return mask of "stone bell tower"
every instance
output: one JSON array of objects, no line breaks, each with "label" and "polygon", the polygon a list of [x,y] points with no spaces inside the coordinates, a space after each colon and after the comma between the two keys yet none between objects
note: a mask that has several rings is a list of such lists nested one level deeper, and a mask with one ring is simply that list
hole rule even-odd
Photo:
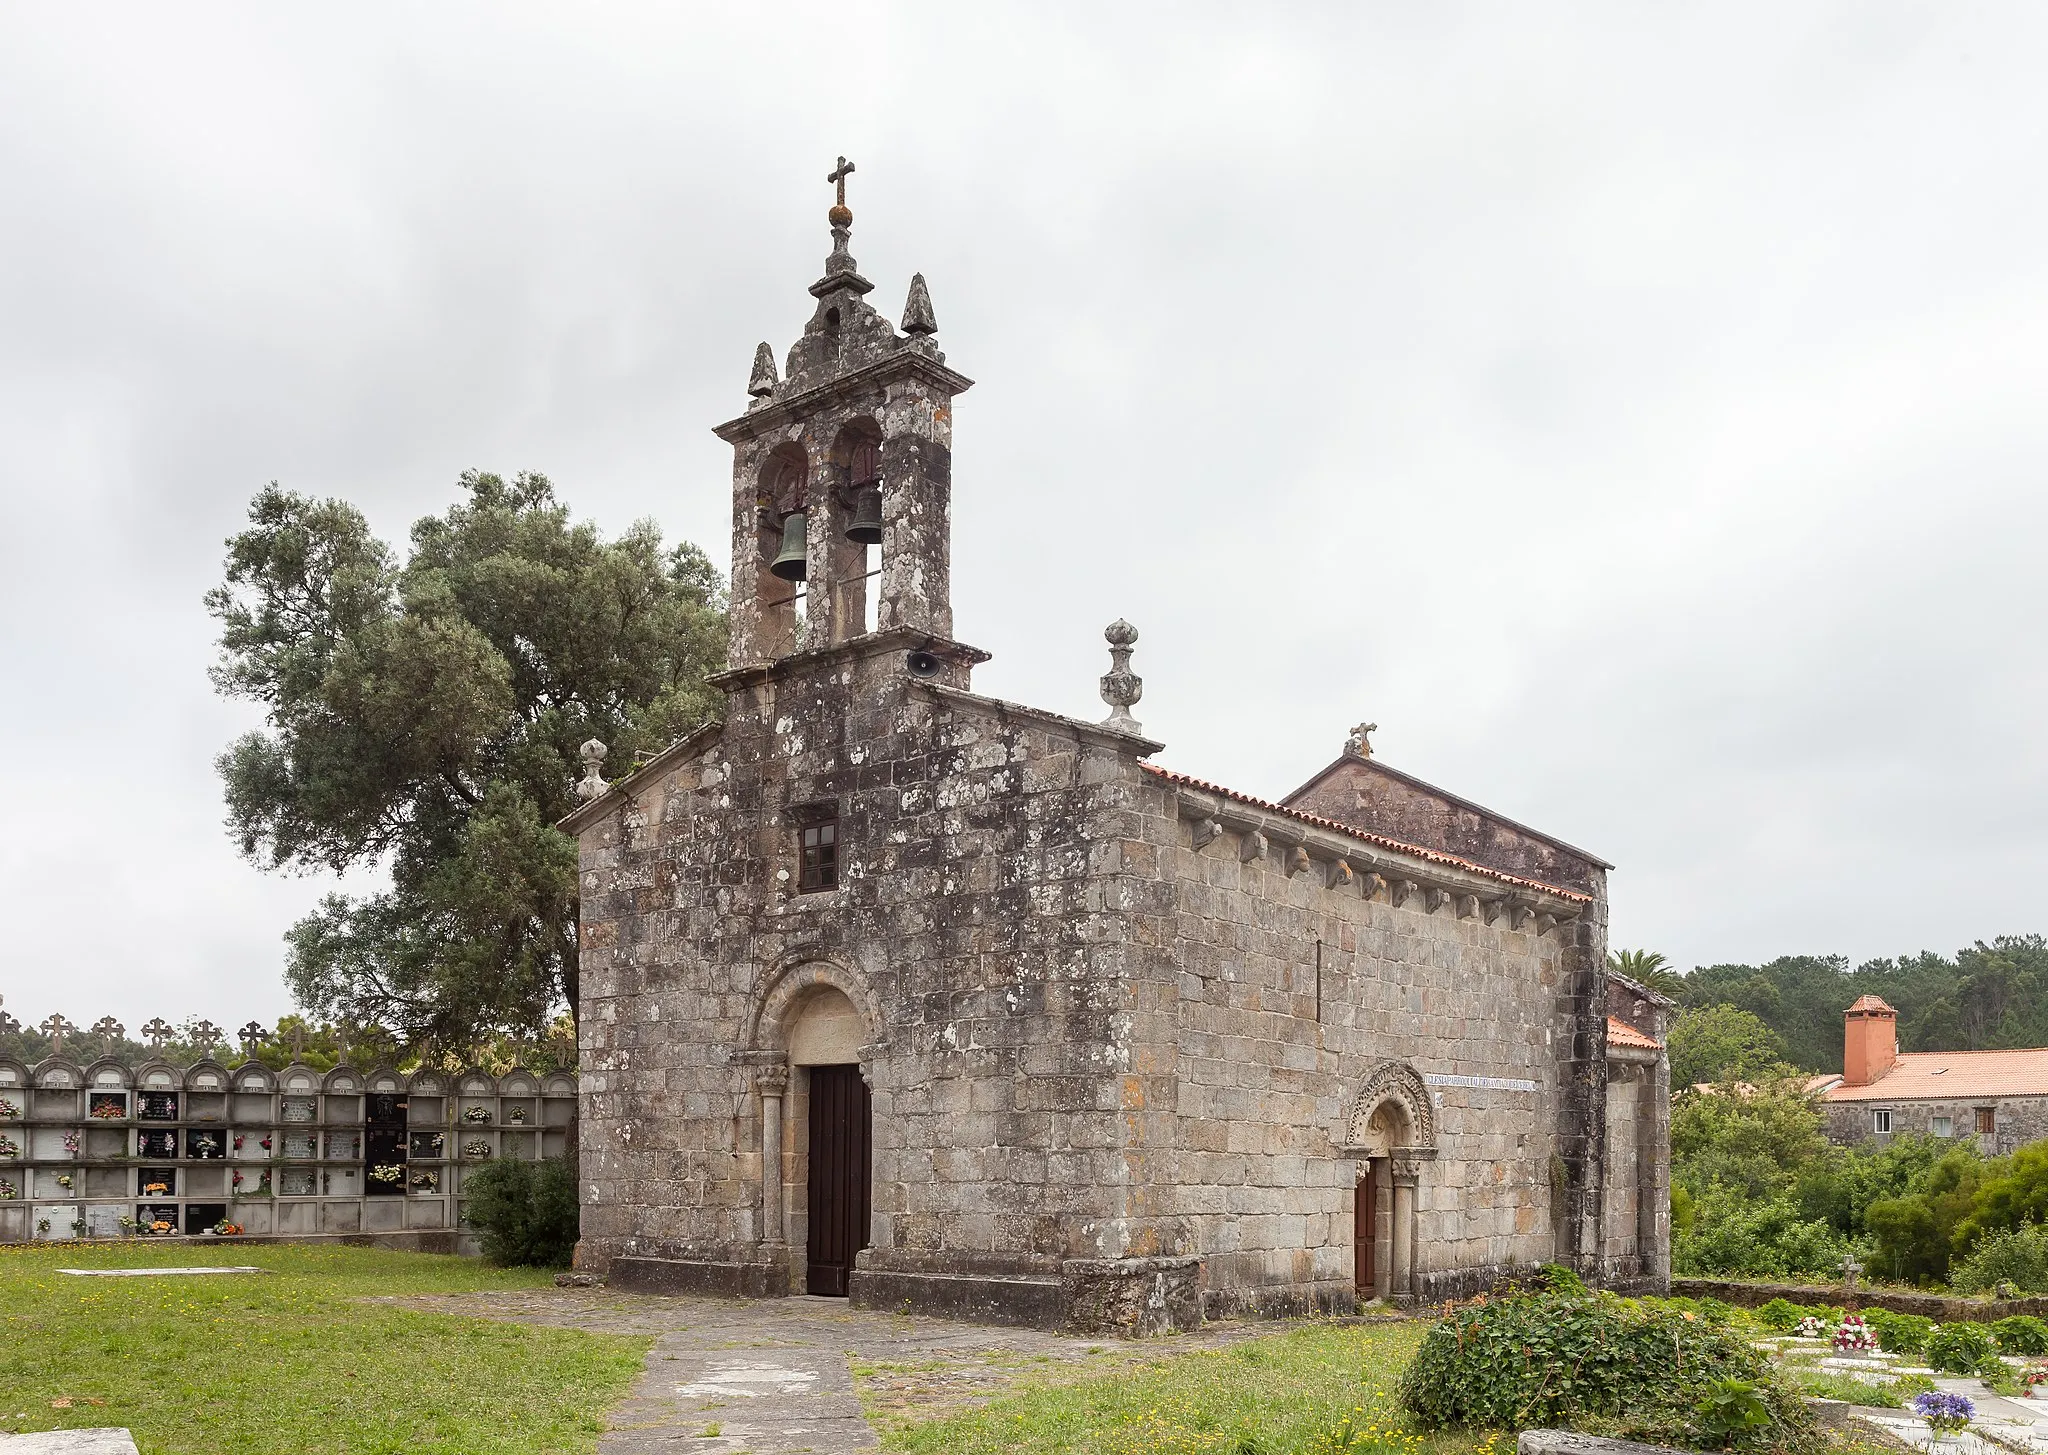
[{"label": "stone bell tower", "polygon": [[848,247],[853,214],[845,204],[846,178],[855,168],[842,157],[829,177],[838,198],[828,213],[833,245],[822,277],[809,288],[817,304],[779,379],[772,348],[764,341],[755,355],[746,414],[715,429],[734,449],[730,667],[739,670],[852,640],[870,632],[869,594],[875,592],[872,631],[929,640],[925,649],[962,668],[980,653],[952,652],[950,586],[951,402],[973,382],[945,365],[929,293],[922,275],[913,275],[899,332],[864,299],[874,285],[860,275]]}]

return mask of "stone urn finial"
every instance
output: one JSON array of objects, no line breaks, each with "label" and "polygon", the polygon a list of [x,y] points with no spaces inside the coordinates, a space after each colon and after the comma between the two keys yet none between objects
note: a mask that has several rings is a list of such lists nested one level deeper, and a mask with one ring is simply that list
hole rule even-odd
[{"label": "stone urn finial", "polygon": [[1127,710],[1142,699],[1142,678],[1130,671],[1132,649],[1139,636],[1137,629],[1125,620],[1119,619],[1105,629],[1104,634],[1112,659],[1111,671],[1099,679],[1100,696],[1113,709],[1102,725],[1121,731],[1137,734],[1142,732],[1142,727]]},{"label": "stone urn finial", "polygon": [[593,738],[582,745],[579,752],[585,770],[584,777],[575,784],[575,795],[583,802],[591,802],[603,796],[609,786],[602,775],[602,767],[609,751],[602,742]]}]

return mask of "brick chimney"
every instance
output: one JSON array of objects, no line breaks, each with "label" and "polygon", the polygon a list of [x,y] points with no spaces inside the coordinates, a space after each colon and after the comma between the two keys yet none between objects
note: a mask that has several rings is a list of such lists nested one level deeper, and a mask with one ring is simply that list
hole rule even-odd
[{"label": "brick chimney", "polygon": [[1843,1085],[1852,1087],[1870,1085],[1884,1076],[1897,1061],[1896,1011],[1879,997],[1867,994],[1858,998],[1845,1013]]}]

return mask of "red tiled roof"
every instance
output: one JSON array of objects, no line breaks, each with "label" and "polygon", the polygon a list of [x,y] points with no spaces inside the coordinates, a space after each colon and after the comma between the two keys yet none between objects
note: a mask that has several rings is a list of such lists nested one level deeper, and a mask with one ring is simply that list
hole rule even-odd
[{"label": "red tiled roof", "polygon": [[1848,1013],[1867,1012],[1881,1012],[1887,1014],[1896,1015],[1895,1009],[1876,995],[1866,993],[1858,998],[1848,1009]]},{"label": "red tiled roof", "polygon": [[1662,1049],[1662,1043],[1644,1034],[1625,1022],[1610,1016],[1607,1021],[1608,1045],[1640,1049]]},{"label": "red tiled roof", "polygon": [[1864,1086],[1833,1085],[1821,1094],[1828,1102],[1871,1101],[1991,1099],[2001,1097],[2048,1096],[2048,1047],[1991,1051],[1903,1053],[1889,1070],[1875,1082]]},{"label": "red tiled roof", "polygon": [[1509,884],[1535,889],[1580,903],[1591,903],[1590,895],[1506,873],[1454,855],[1406,843],[1316,815],[1289,808],[1203,780],[1162,768],[1150,763],[1142,763],[1145,770],[1163,779],[1249,805],[1279,816],[1310,824],[1348,837],[1441,864],[1455,867]]}]

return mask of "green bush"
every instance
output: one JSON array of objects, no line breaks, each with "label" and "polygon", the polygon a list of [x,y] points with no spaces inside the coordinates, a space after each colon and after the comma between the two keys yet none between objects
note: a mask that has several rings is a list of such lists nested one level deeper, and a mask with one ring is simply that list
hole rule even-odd
[{"label": "green bush", "polygon": [[1990,1330],[2002,1353],[2019,1356],[2031,1356],[2048,1354],[2048,1325],[2036,1317],[2021,1315],[1998,1320],[1990,1325]]},{"label": "green bush", "polygon": [[466,1221],[481,1234],[485,1256],[496,1263],[567,1267],[578,1236],[578,1209],[574,1173],[564,1158],[538,1162],[499,1158],[465,1174]]},{"label": "green bush", "polygon": [[1954,1322],[1936,1328],[1928,1338],[1925,1352],[1929,1365],[1938,1371],[1966,1375],[1980,1374],[1989,1365],[1996,1365],[1996,1343],[1990,1331],[1982,1323]]},{"label": "green bush", "polygon": [[2026,1223],[2014,1228],[1995,1229],[1984,1234],[1967,1256],[1952,1265],[1949,1276],[1952,1288],[1961,1293],[1990,1292],[2001,1283],[2009,1283],[2025,1293],[2048,1293],[2048,1230],[2038,1224]]},{"label": "green bush", "polygon": [[[1403,1379],[1400,1398],[1422,1427],[1469,1426],[1498,1429],[1561,1426],[1680,1446],[1732,1444],[1742,1450],[1809,1448],[1816,1435],[1802,1399],[1777,1382],[1763,1356],[1739,1335],[1677,1310],[1605,1296],[1531,1295],[1512,1297],[1456,1312],[1430,1329]],[[1766,1417],[1760,1425],[1747,1423],[1748,1400],[1728,1380],[1746,1386]]]},{"label": "green bush", "polygon": [[1877,1337],[1882,1351],[1901,1355],[1924,1353],[1929,1333],[1933,1326],[1932,1320],[1923,1316],[1898,1313],[1884,1308],[1869,1308],[1861,1311],[1865,1320]]},{"label": "green bush", "polygon": [[1783,1332],[1788,1332],[1813,1311],[1777,1296],[1756,1310],[1756,1317],[1768,1327]]},{"label": "green bush", "polygon": [[1583,1281],[1575,1271],[1567,1266],[1553,1262],[1539,1265],[1529,1282],[1534,1291],[1545,1293],[1584,1296],[1588,1291]]}]

